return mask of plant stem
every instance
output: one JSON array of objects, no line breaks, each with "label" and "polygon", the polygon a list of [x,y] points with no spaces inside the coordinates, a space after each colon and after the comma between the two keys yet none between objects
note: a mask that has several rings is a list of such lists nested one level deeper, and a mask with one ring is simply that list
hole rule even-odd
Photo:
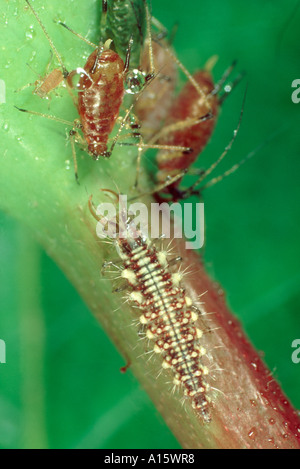
[{"label": "plant stem", "polygon": [[[196,416],[188,399],[182,407],[180,393],[173,395],[168,384],[171,376],[164,372],[157,378],[162,366],[158,357],[149,362],[132,322],[136,319],[136,310],[123,303],[121,295],[112,294],[110,282],[103,282],[99,274],[103,261],[113,257],[110,247],[98,240],[95,231],[95,221],[90,215],[87,205],[89,196],[93,193],[96,204],[107,199],[99,193],[99,188],[117,190],[130,196],[135,179],[136,153],[134,148],[116,147],[110,160],[94,161],[78,149],[79,177],[80,185],[76,184],[71,164],[71,148],[65,144],[64,131],[57,123],[20,113],[12,105],[45,112],[39,99],[32,100],[30,90],[21,96],[13,91],[32,80],[30,69],[15,67],[11,64],[25,64],[24,50],[30,62],[32,53],[48,58],[48,45],[40,40],[33,44],[35,35],[29,28],[27,48],[23,50],[23,20],[31,22],[20,7],[20,15],[14,15],[13,2],[1,7],[4,20],[1,26],[1,37],[9,37],[9,47],[4,47],[2,56],[5,64],[2,79],[6,82],[6,102],[0,105],[0,126],[2,130],[0,186],[0,208],[27,226],[49,255],[53,258],[73,284],[126,359],[130,361],[132,370],[146,390],[183,446],[189,448],[299,448],[300,424],[298,416],[244,335],[239,325],[226,308],[223,294],[207,276],[197,254],[186,250],[180,242],[176,249],[184,259],[184,265],[196,272],[185,277],[185,287],[195,301],[205,292],[203,310],[200,320],[201,328],[205,330],[203,344],[207,350],[210,371],[212,423],[206,425]],[[71,120],[77,116],[67,95],[51,102],[51,114]],[[26,299],[24,286],[21,302],[27,315],[38,307],[38,297]],[[37,283],[38,254],[32,244],[21,264],[27,263],[27,256],[32,257],[33,274]],[[143,174],[140,180],[143,189],[151,186],[151,182]],[[81,58],[84,54],[84,46],[78,45],[75,52]],[[64,48],[73,57],[73,41]],[[43,435],[37,445],[47,445]],[[43,324],[39,321],[38,328],[43,336]],[[26,344],[30,344],[31,336],[25,336]],[[143,201],[150,207],[151,197]],[[28,386],[26,396],[32,395]],[[24,441],[24,447],[33,443]],[[40,380],[37,372],[35,381]]]}]

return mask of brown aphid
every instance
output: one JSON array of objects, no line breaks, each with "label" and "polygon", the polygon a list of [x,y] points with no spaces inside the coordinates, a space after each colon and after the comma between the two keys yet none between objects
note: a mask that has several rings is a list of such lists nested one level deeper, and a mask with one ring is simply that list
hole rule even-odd
[{"label": "brown aphid", "polygon": [[50,92],[54,90],[62,83],[64,79],[64,75],[60,69],[57,68],[53,70],[48,74],[46,76],[43,80],[38,80],[33,84],[35,84],[35,88],[34,93],[41,98],[47,98]]}]

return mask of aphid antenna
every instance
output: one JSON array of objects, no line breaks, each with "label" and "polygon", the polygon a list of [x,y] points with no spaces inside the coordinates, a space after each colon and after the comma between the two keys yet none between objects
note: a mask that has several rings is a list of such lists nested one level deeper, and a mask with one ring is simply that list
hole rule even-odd
[{"label": "aphid antenna", "polygon": [[[155,35],[153,39],[156,41],[159,41],[165,39],[169,34],[169,33],[166,27],[155,17],[151,16],[151,21],[152,25],[159,31]],[[175,24],[172,28],[170,36],[167,43],[172,44],[178,28],[178,23],[175,23]]]},{"label": "aphid antenna", "polygon": [[90,41],[86,38],[80,34],[75,31],[63,22],[59,20],[57,23],[58,24],[62,26],[74,35],[78,37],[78,38],[86,43],[90,46],[94,48],[95,49],[99,48],[98,47],[96,44]]},{"label": "aphid antenna", "polygon": [[[208,177],[211,173],[220,163],[225,157],[230,150],[238,134],[242,120],[247,92],[247,87],[244,95],[239,119],[238,124],[236,128],[233,133],[233,136],[229,143],[226,147],[224,151],[220,156],[206,171],[202,172],[200,176],[196,182],[189,188],[185,190],[181,191],[181,198],[187,198],[192,195],[199,195],[202,191],[208,187],[213,185],[220,181],[225,177],[237,170],[239,166],[253,156],[253,152],[257,153],[255,149],[249,154],[239,163],[235,165],[227,171],[221,175],[213,179],[199,189],[196,189],[202,181]],[[172,185],[182,178],[188,172],[188,168],[185,168],[184,170],[169,179],[161,184],[155,187],[155,189],[150,192],[144,193],[134,198],[142,197],[146,195],[150,195],[155,193],[159,193],[167,187]]]},{"label": "aphid antenna", "polygon": [[284,127],[278,130],[272,134],[255,148],[251,151],[240,161],[234,165],[228,170],[226,171],[221,175],[213,179],[206,184],[201,188],[201,191],[219,182],[226,177],[230,175],[240,168],[242,165],[252,158],[260,151],[269,143],[283,131],[285,130],[285,125]]},{"label": "aphid antenna", "polygon": [[[172,51],[169,47],[164,46],[160,41],[156,41],[167,53],[174,61],[197,91],[204,101],[205,102],[207,102],[207,96],[201,88],[190,72],[188,70]],[[212,111],[208,105],[207,106],[209,114]]]},{"label": "aphid antenna", "polygon": [[25,0],[35,17],[43,31],[49,43],[51,48],[57,59],[62,69],[64,77],[66,78],[68,76],[68,72],[63,62],[61,57],[56,48],[47,31],[37,13],[29,0]]},{"label": "aphid antenna", "polygon": [[[30,64],[26,62],[26,66],[37,76],[39,80],[42,80],[42,76],[35,70],[34,69]],[[18,92],[22,91],[27,88],[31,86],[37,85],[36,84],[37,82],[33,83],[29,83],[20,88],[16,90],[14,90],[14,92]],[[50,61],[47,67],[47,70],[51,61],[51,58]],[[53,51],[51,50],[52,55],[53,55]]]},{"label": "aphid antenna", "polygon": [[141,193],[128,199],[129,202],[133,201],[142,197],[152,195],[160,192],[167,187],[175,183],[183,177],[188,171],[188,169],[185,169],[185,170],[178,174],[177,174],[173,177],[169,177],[167,181],[159,185],[155,186],[154,190],[149,191]]},{"label": "aphid antenna", "polygon": [[135,146],[144,149],[157,149],[172,150],[176,151],[176,150],[185,152],[189,152],[191,149],[190,147],[178,146],[167,145],[159,144],[137,143],[125,142],[118,142],[118,145],[123,146]]}]

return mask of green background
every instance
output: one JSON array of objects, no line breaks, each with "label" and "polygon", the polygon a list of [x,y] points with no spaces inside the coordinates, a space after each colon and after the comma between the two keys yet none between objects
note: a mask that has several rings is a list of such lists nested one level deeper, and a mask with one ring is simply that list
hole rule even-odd
[{"label": "green background", "polygon": [[[246,70],[246,78],[225,102],[212,140],[198,162],[199,167],[205,167],[221,153],[229,141],[238,121],[246,82],[248,90],[241,128],[233,148],[217,174],[222,173],[275,132],[277,136],[235,174],[205,192],[206,244],[203,253],[209,273],[224,287],[229,305],[242,322],[254,345],[262,352],[267,363],[295,406],[300,406],[300,365],[291,363],[292,341],[300,336],[299,306],[300,302],[299,283],[300,225],[299,194],[300,105],[291,102],[291,82],[300,76],[299,58],[300,54],[299,32],[300,8],[298,1],[262,1],[242,2],[235,0],[192,1],[184,3],[180,0],[152,0],[153,14],[170,29],[177,21],[179,25],[174,44],[179,57],[191,72],[202,66],[214,53],[220,57],[213,74],[217,80],[234,58],[238,60],[237,71]],[[61,272],[33,241],[25,230],[5,214],[1,214],[0,243],[1,262],[0,277],[0,338],[5,340],[7,349],[7,364],[0,364],[0,448],[38,447],[63,448],[179,448],[178,444],[129,370],[125,375],[118,372],[124,361]],[[89,31],[93,40],[97,40],[96,28],[100,16],[97,12],[100,1],[84,1],[53,2],[47,10],[47,25],[57,14],[54,6],[59,4],[59,13],[66,22],[84,34]],[[36,338],[38,354],[32,354],[28,345],[33,334]],[[39,58],[34,62],[35,68],[42,71],[50,58],[45,57],[39,69]],[[9,39],[9,24],[0,40],[0,46]],[[25,84],[19,72],[15,89]],[[10,12],[16,12],[23,2],[17,0]],[[27,302],[36,306],[36,312],[26,310]],[[2,0],[1,13],[7,12],[7,3]],[[20,29],[19,33],[21,42],[26,32]],[[28,297],[31,290],[36,291],[33,298]],[[37,28],[39,40],[45,40]],[[5,132],[5,125],[1,121],[1,132]],[[20,105],[22,95],[16,98]]]}]

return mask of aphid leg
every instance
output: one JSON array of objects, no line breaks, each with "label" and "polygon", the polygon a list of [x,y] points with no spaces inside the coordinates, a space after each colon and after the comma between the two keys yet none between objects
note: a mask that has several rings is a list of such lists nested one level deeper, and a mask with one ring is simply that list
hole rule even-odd
[{"label": "aphid leg", "polygon": [[[181,190],[175,187],[170,193],[174,198],[179,199],[184,199],[189,197],[192,195],[200,195],[203,190],[217,183],[234,172],[257,152],[257,149],[249,153],[243,160],[236,164],[228,170],[221,175],[214,178],[200,188],[198,190],[197,188],[201,183],[215,168],[225,157],[231,149],[234,142],[237,136],[240,124],[240,121],[238,125],[234,132],[231,140],[223,152],[217,160],[205,171],[201,170],[201,175],[198,179],[193,185],[186,189]],[[181,180],[188,170],[184,170],[173,177],[168,178],[165,182],[155,187],[151,194],[159,193],[168,187],[171,186],[179,180]],[[147,195],[146,193],[141,195]]]},{"label": "aphid leg", "polygon": [[271,138],[257,146],[254,150],[250,151],[244,158],[227,170],[222,174],[221,175],[214,178],[203,186],[200,190],[201,191],[213,185],[214,185],[222,180],[226,177],[232,174],[237,170],[245,163],[250,159],[257,154],[257,152],[265,146],[267,142],[273,138],[274,136],[271,137]]},{"label": "aphid leg", "polygon": [[58,21],[58,23],[81,40],[83,41],[92,47],[98,50],[96,59],[94,63],[93,69],[91,71],[92,75],[97,66],[98,60],[104,49],[109,49],[112,40],[107,40],[103,47],[100,43],[98,46],[87,39],[80,34],[76,32],[64,23],[60,21]]},{"label": "aphid leg", "polygon": [[124,146],[134,146],[139,147],[142,149],[159,149],[175,151],[177,150],[188,153],[192,149],[189,147],[180,146],[168,145],[161,144],[143,143],[138,143],[124,142],[120,142],[119,145]]},{"label": "aphid leg", "polygon": [[[118,130],[117,133],[113,139],[112,143],[109,150],[105,153],[107,153],[107,157],[111,156],[113,150],[115,146],[120,138],[120,135],[123,129],[126,125],[129,117],[133,108],[134,104],[132,104],[126,112],[125,115],[122,120]],[[134,144],[129,143],[128,145],[130,145],[137,146]]]},{"label": "aphid leg", "polygon": [[[211,110],[204,115],[197,118],[191,118],[168,125],[164,126],[160,131],[153,136],[149,143],[157,141],[163,137],[177,130],[182,130],[193,126],[206,121],[210,119],[215,118],[211,111]],[[212,96],[216,95],[220,90],[224,84],[228,77],[232,72],[236,64],[235,60],[228,68],[224,73],[220,80],[216,84],[214,88],[210,93],[205,96],[206,101]],[[219,98],[219,102],[223,102],[225,98],[233,89],[239,82],[242,78],[244,74],[240,74],[232,83],[227,85],[224,90],[224,94]],[[199,94],[202,95],[202,91],[199,85],[185,68],[182,64],[182,66],[188,78],[196,88]],[[208,72],[211,70],[216,62],[217,58],[218,57],[214,56],[207,62],[205,68]],[[177,59],[170,50],[170,52],[176,61],[179,66]]]},{"label": "aphid leg", "polygon": [[74,142],[75,135],[77,138],[77,140],[81,138],[77,131],[74,129],[80,129],[81,125],[78,121],[72,122],[50,115],[41,113],[34,111],[27,110],[14,106],[17,109],[22,112],[28,113],[31,114],[51,120],[58,122],[64,125],[71,126],[73,130],[70,130],[69,134],[71,145],[74,164],[75,175],[75,179],[79,185],[78,176],[78,168],[75,149]]},{"label": "aphid leg", "polygon": [[[145,196],[156,194],[158,194],[166,188],[173,185],[174,184],[179,180],[181,180],[188,170],[187,169],[183,170],[172,177],[169,176],[164,182],[155,186],[152,190],[148,192],[144,192],[132,197],[127,200],[130,202]],[[177,198],[176,196],[177,200],[182,198],[182,191],[178,191],[178,195],[176,191]]]},{"label": "aphid leg", "polygon": [[55,69],[49,72],[50,67],[53,57],[53,52],[54,51],[50,50],[51,56],[46,68],[45,72],[44,77],[35,71],[31,65],[27,63],[26,64],[35,75],[39,78],[34,82],[29,83],[18,89],[14,92],[20,92],[29,87],[34,86],[33,94],[37,94],[41,98],[46,98],[50,100],[52,96],[48,96],[51,91],[53,90],[63,81],[64,77],[60,69]]},{"label": "aphid leg", "polygon": [[154,78],[155,72],[154,60],[152,43],[151,26],[151,15],[146,1],[145,0],[146,14],[147,36],[149,53],[150,76]]},{"label": "aphid leg", "polygon": [[50,65],[52,58],[48,64],[45,77],[41,78],[34,83],[35,87],[34,93],[43,98],[48,98],[48,94],[60,85],[62,81],[68,77],[68,71],[63,62],[61,57],[56,48],[39,16],[29,1],[30,0],[25,0],[36,19],[40,26],[51,48],[52,55],[54,54],[59,63],[61,67],[61,71],[58,67],[54,69],[48,73]]},{"label": "aphid leg", "polygon": [[62,124],[69,126],[74,127],[74,122],[72,122],[59,118],[58,117],[34,111],[28,110],[14,106],[19,111],[35,115],[41,117],[46,118],[51,120],[56,121]]},{"label": "aphid leg", "polygon": [[[201,184],[203,180],[207,178],[211,173],[220,163],[225,157],[231,149],[234,142],[237,136],[241,125],[244,109],[245,102],[247,93],[247,88],[244,94],[240,115],[238,123],[236,129],[234,130],[233,135],[229,143],[224,150],[217,160],[213,163],[211,165],[198,179],[190,188],[185,191],[186,196],[190,195],[194,192],[195,188]],[[223,175],[216,177],[211,180],[200,189],[203,190],[208,187],[215,184],[231,173],[238,168],[232,169],[227,171]],[[235,168],[238,165],[234,165]]]},{"label": "aphid leg", "polygon": [[78,132],[74,129],[72,129],[71,131],[70,129],[69,135],[71,146],[73,159],[75,178],[75,179],[78,185],[79,184],[78,171],[78,167],[76,154],[75,143],[76,137],[78,136]]},{"label": "aphid leg", "polygon": [[[135,190],[136,189],[138,188],[138,184],[141,167],[141,160],[143,152],[143,150],[141,146],[139,146],[138,149],[137,163],[136,168],[136,176],[134,186]],[[140,137],[140,143],[142,143],[142,137]]]},{"label": "aphid leg", "polygon": [[43,80],[43,77],[39,74],[27,63],[26,64],[32,71],[35,74],[39,77],[35,82],[32,82],[28,83],[20,88],[19,88],[13,91],[16,93],[21,92],[26,89],[30,87],[35,87],[35,89],[33,91],[34,94],[36,90],[39,85]]},{"label": "aphid leg", "polygon": [[[177,130],[181,130],[187,128],[188,128],[214,118],[214,115],[210,112],[208,112],[208,113],[204,115],[197,118],[188,118],[184,120],[176,122],[172,124],[164,126],[161,130],[152,137],[149,142],[150,146],[153,142],[160,140],[163,137]],[[174,149],[176,149],[176,148],[175,146]],[[181,148],[177,147],[179,149]]]},{"label": "aphid leg", "polygon": [[164,48],[167,53],[174,61],[197,91],[199,95],[204,101],[207,105],[207,112],[210,113],[212,111],[207,98],[208,98],[204,91],[203,91],[201,87],[197,82],[192,75],[188,70],[172,51],[169,47],[164,47],[161,43],[160,45]]},{"label": "aphid leg", "polygon": [[[156,144],[153,142],[157,141],[161,134],[157,135],[152,139],[149,142],[145,143],[142,136],[139,132],[135,132],[131,135],[139,138],[139,143],[119,142],[117,140],[121,139],[120,134],[122,130],[126,125],[129,117],[136,103],[143,91],[143,89],[133,104],[130,106],[121,122],[118,132],[114,138],[110,149],[108,153],[111,154],[114,147],[117,143],[122,146],[137,146],[138,148],[137,166],[136,175],[136,179],[134,187],[138,187],[138,180],[140,171],[141,159],[142,155],[146,149],[158,149],[188,152],[191,151],[191,148],[182,146],[174,145],[170,145]],[[203,116],[196,120],[192,119],[193,124],[197,124],[213,117],[209,114],[204,116]],[[182,125],[190,126],[191,122],[182,121],[178,125],[184,124]],[[168,132],[175,129],[171,126],[165,130]],[[137,124],[134,122],[133,127],[134,131],[137,127]],[[128,124],[131,126],[133,124]],[[138,123],[138,128],[140,127]],[[177,126],[177,122],[175,125]],[[164,133],[164,129],[162,132]]]},{"label": "aphid leg", "polygon": [[[155,26],[158,31],[158,32],[155,37],[156,40],[161,40],[167,38],[167,37],[169,34],[167,28],[156,18],[152,16],[151,18],[151,22],[153,26]],[[171,42],[169,39],[168,41],[169,45]]]}]

